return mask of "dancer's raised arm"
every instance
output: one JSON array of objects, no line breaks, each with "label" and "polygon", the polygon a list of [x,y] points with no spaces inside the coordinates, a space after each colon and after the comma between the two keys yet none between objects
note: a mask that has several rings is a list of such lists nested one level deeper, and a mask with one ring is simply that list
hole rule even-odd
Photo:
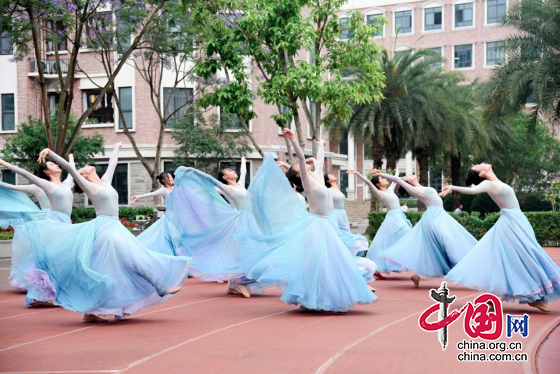
[{"label": "dancer's raised arm", "polygon": [[318,149],[317,158],[314,162],[314,166],[315,168],[314,173],[318,180],[323,181],[323,186],[324,184],[324,171],[323,173],[324,167],[324,152],[325,140],[321,139],[318,143],[319,145]]},{"label": "dancer's raised arm", "polygon": [[310,177],[307,172],[305,155],[304,155],[303,151],[295,139],[295,135],[292,131],[288,129],[283,129],[282,135],[286,137],[291,140],[295,152],[298,159],[299,164],[300,168],[300,175],[304,188],[307,192],[311,192],[312,188],[311,189]]},{"label": "dancer's raised arm", "polygon": [[119,153],[122,146],[122,142],[118,142],[114,144],[114,148],[111,156],[109,162],[107,170],[101,178],[101,180],[105,181],[106,183],[111,184],[116,167],[118,163]]},{"label": "dancer's raised arm", "polygon": [[[62,182],[64,186],[69,187],[67,188],[72,188],[74,181],[72,176],[69,172],[65,180]],[[73,154],[70,154],[69,157],[69,165],[73,168],[75,169],[75,165],[74,158]]]},{"label": "dancer's raised arm", "polygon": [[[392,182],[390,186],[386,189],[393,194],[398,183]],[[399,171],[397,168],[395,172],[395,177],[399,178]]]},{"label": "dancer's raised arm", "polygon": [[1,159],[0,160],[0,165],[13,172],[22,176],[28,180],[32,183],[40,188],[47,193],[51,193],[54,189],[50,182],[44,179],[38,177],[26,170],[9,163]]},{"label": "dancer's raised arm", "polygon": [[247,168],[246,161],[245,157],[242,157],[241,160],[240,175],[239,177],[238,184],[244,187],[245,189],[245,183],[247,172]]},{"label": "dancer's raised arm", "polygon": [[234,205],[234,200],[230,193],[227,189],[225,185],[211,176],[195,168],[189,167],[179,167],[185,170],[187,170],[192,172],[195,174],[208,180],[216,186],[214,187],[218,190],[217,192],[224,195],[230,204]]},{"label": "dancer's raised arm", "polygon": [[369,180],[363,175],[355,170],[349,170],[348,169],[347,174],[354,174],[360,179],[367,185],[378,200],[382,200],[383,196],[380,190]]},{"label": "dancer's raised arm", "polygon": [[401,178],[398,178],[392,175],[382,173],[379,169],[373,169],[372,174],[374,176],[382,176],[388,180],[397,184],[402,187],[409,193],[413,196],[419,198],[423,198],[424,196],[423,191],[424,187],[417,187],[413,186]]},{"label": "dancer's raised arm", "polygon": [[444,187],[439,195],[439,196],[443,197],[450,193],[450,192],[455,191],[464,194],[472,195],[484,193],[491,193],[493,190],[493,185],[491,181],[486,180],[475,186],[471,187],[463,187],[451,185]]}]

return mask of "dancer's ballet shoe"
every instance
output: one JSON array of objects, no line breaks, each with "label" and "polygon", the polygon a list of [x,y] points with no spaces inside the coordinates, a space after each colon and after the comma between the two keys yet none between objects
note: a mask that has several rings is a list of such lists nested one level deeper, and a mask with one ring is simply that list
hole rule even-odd
[{"label": "dancer's ballet shoe", "polygon": [[83,317],[82,322],[85,323],[104,323],[109,321],[107,320],[92,314],[84,314]]},{"label": "dancer's ballet shoe", "polygon": [[376,291],[376,289],[368,285],[368,287],[371,291],[375,293]]},{"label": "dancer's ballet shoe", "polygon": [[51,302],[48,302],[36,300],[34,302],[29,305],[29,307],[35,308],[40,307],[52,307],[56,306]]},{"label": "dancer's ballet shoe", "polygon": [[244,297],[248,298],[252,297],[251,296],[246,286],[242,285],[236,285],[239,291]]},{"label": "dancer's ballet shoe", "polygon": [[228,288],[226,293],[228,294],[235,295],[241,295],[241,292],[238,291],[234,289],[230,288]]},{"label": "dancer's ballet shoe", "polygon": [[194,278],[194,275],[190,274],[189,273],[188,278]]},{"label": "dancer's ballet shoe", "polygon": [[300,306],[298,310],[301,312],[308,313],[316,313],[320,312],[319,310],[307,308],[303,306]]},{"label": "dancer's ballet shoe", "polygon": [[381,274],[382,273],[376,272],[375,272],[374,275],[374,277],[378,279],[379,280],[385,280],[388,279]]},{"label": "dancer's ballet shoe", "polygon": [[171,295],[175,294],[180,291],[182,287],[180,286],[179,286],[175,288],[171,290],[170,290],[164,294],[164,296],[167,295]]},{"label": "dancer's ballet shoe", "polygon": [[420,288],[420,284],[419,286],[420,281],[420,277],[416,275],[413,275],[411,278],[412,282],[413,281],[415,289],[416,288]]},{"label": "dancer's ballet shoe", "polygon": [[547,313],[550,312],[550,309],[545,305],[544,304],[528,303],[529,306],[534,307],[542,311]]}]

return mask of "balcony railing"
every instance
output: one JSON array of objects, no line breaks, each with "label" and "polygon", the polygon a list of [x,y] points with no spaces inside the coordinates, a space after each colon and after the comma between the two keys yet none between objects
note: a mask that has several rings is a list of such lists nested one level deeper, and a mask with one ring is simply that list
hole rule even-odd
[{"label": "balcony railing", "polygon": [[[60,67],[55,60],[44,60],[40,62],[42,66],[45,75],[56,75],[60,72],[65,75],[68,71],[69,59],[60,59]],[[38,68],[36,59],[29,59],[29,72],[38,74]]]}]

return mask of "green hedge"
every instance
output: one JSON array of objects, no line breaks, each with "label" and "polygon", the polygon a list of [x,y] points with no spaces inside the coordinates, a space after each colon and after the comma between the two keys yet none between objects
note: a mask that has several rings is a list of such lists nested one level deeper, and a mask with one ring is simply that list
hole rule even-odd
[{"label": "green hedge", "polygon": [[[538,242],[543,246],[560,246],[560,212],[528,212],[524,213],[533,227]],[[485,219],[481,219],[478,212],[469,213],[463,212],[462,216],[450,213],[458,222],[478,240],[484,236],[492,227],[500,217],[500,213],[495,213],[487,214]],[[369,226],[366,232],[370,238],[373,238],[385,218],[386,212],[369,212]],[[414,226],[420,220],[422,213],[418,212],[408,212],[404,213]]]},{"label": "green hedge", "polygon": [[[153,207],[137,207],[139,208],[124,207],[124,206],[119,208],[119,218],[124,218],[128,221],[132,221],[135,220],[137,215],[148,215],[151,217],[153,214]],[[74,223],[80,223],[92,220],[96,217],[95,210],[94,208],[73,208],[71,218]]]}]

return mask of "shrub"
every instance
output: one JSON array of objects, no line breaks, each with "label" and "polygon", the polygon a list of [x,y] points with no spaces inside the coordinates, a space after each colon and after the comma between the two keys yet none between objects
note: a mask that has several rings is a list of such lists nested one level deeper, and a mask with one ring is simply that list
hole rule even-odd
[{"label": "shrub", "polygon": [[[560,212],[528,212],[524,213],[533,227],[538,242],[543,246],[560,246]],[[497,213],[487,214],[485,218],[481,219],[480,213],[476,212],[470,213],[464,212],[460,216],[453,213],[450,214],[469,232],[478,240],[479,240],[491,229],[499,218],[501,214]],[[373,238],[385,218],[386,212],[369,212],[369,225],[367,232],[370,238]],[[420,220],[422,213],[418,212],[407,212],[406,215],[414,226]]]},{"label": "shrub", "polygon": [[[127,221],[131,221],[135,220],[137,215],[147,215],[151,217],[153,213],[153,207],[140,207],[134,208],[123,206],[119,208],[119,218],[123,218]],[[74,223],[80,223],[92,220],[96,217],[95,210],[94,208],[73,208],[72,214],[71,218]]]}]

